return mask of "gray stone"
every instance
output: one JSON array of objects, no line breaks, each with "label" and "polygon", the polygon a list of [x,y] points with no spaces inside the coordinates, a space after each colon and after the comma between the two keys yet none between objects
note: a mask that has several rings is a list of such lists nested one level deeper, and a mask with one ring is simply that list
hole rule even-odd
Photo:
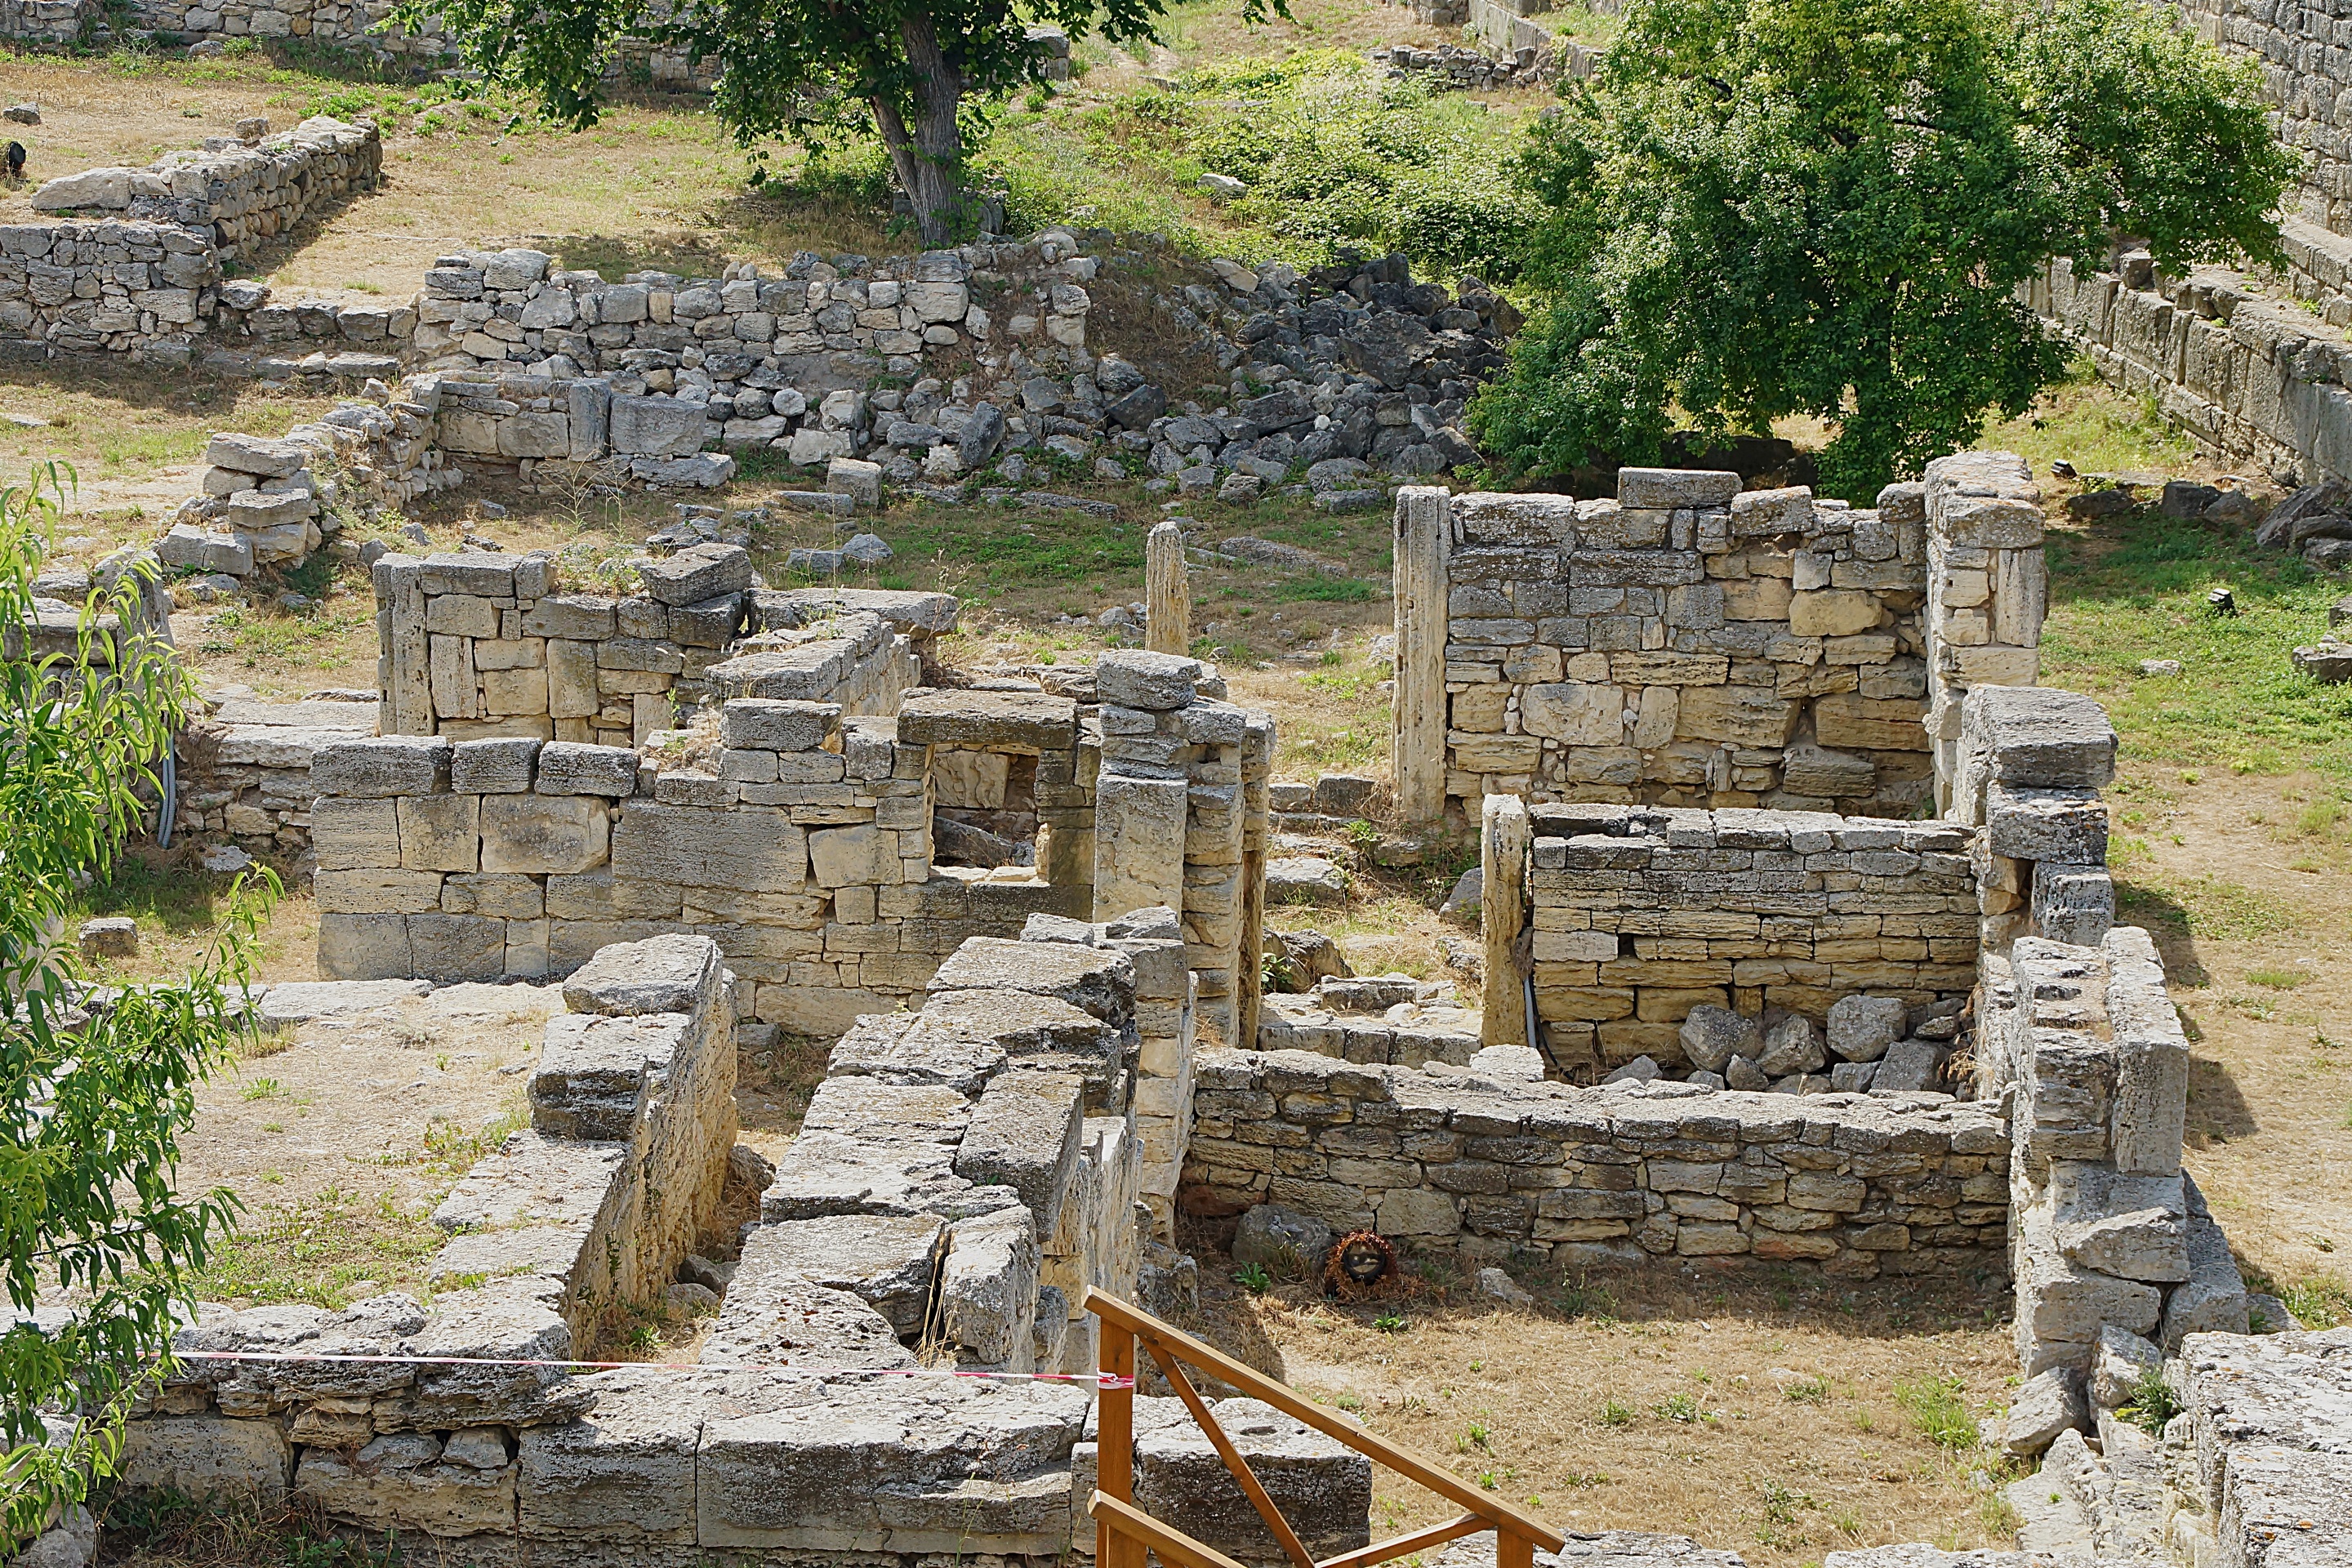
[{"label": "gray stone", "polygon": [[[1662,1070],[1654,1060],[1647,1055],[1640,1055],[1604,1076],[1601,1080],[1603,1084],[1625,1082],[1641,1083],[1652,1081],[1662,1076]],[[1733,1058],[1737,1061],[1744,1058]]]},{"label": "gray stone", "polygon": [[519,1435],[520,1531],[529,1539],[605,1542],[643,1542],[690,1548],[696,1537],[696,1456],[711,1393],[690,1376],[662,1368],[618,1368],[580,1378],[594,1397],[593,1409],[576,1421],[525,1427]]},{"label": "gray stone", "polygon": [[1874,1062],[1838,1062],[1832,1065],[1830,1076],[1833,1092],[1868,1092],[1879,1068],[1879,1063]]},{"label": "gray stone", "polygon": [[940,1318],[945,1339],[959,1349],[959,1359],[975,1366],[1025,1370],[1015,1363],[1029,1352],[1039,1284],[1040,1257],[1030,1209],[1019,1206],[958,1222],[951,1229],[947,1260],[940,1273],[939,1290]]},{"label": "gray stone", "polygon": [[1199,661],[1181,656],[1134,649],[1108,650],[1097,660],[1097,689],[1101,702],[1151,711],[1164,711],[1181,708],[1193,700],[1197,683],[1209,672]]},{"label": "gray stone", "polygon": [[1074,1074],[1032,1069],[1003,1071],[990,1081],[974,1107],[952,1165],[955,1173],[976,1185],[1003,1185],[1016,1193],[1034,1216],[1035,1236],[1054,1236],[1078,1159],[1083,1121],[1082,1079]]},{"label": "gray stone", "polygon": [[1809,1018],[1794,1014],[1772,1026],[1764,1035],[1762,1054],[1756,1058],[1759,1069],[1769,1077],[1817,1072],[1826,1062],[1820,1032]]},{"label": "gray stone", "polygon": [[2111,1324],[2101,1328],[2088,1386],[2094,1410],[2104,1412],[2121,1408],[2133,1403],[2142,1377],[2161,1366],[2163,1354],[2157,1345],[2141,1336]]},{"label": "gray stone", "polygon": [[2114,729],[2097,700],[2084,694],[2042,687],[1981,686],[1972,689],[1964,700],[1963,732],[1969,751],[1986,757],[1990,779],[2014,785],[2098,789],[2113,781],[2116,742]]},{"label": "gray stone", "polygon": [[938,970],[926,987],[932,996],[964,990],[1010,990],[1058,999],[1117,1027],[1123,1026],[1133,1015],[1135,994],[1135,963],[1126,953],[1054,943],[1024,943],[994,938],[973,938],[964,942]]},{"label": "gray stone", "polygon": [[564,1015],[551,1020],[529,1090],[534,1127],[544,1135],[567,1139],[621,1141],[630,1140],[649,1091],[658,1093],[668,1079],[672,1062],[688,1032],[688,1021],[680,1016],[602,1017]]},{"label": "gray stone", "polygon": [[541,741],[527,738],[498,738],[459,742],[453,749],[450,779],[451,790],[464,794],[503,794],[530,791]]},{"label": "gray stone", "polygon": [[2236,1268],[2224,1233],[2209,1216],[2194,1211],[2200,1205],[2193,1204],[2188,1222],[2189,1280],[2173,1288],[2165,1297],[2158,1342],[2168,1356],[2178,1354],[2189,1335],[2200,1333],[2245,1334],[2248,1322],[2248,1300],[2243,1282]]},{"label": "gray stone", "polygon": [[626,748],[561,742],[546,743],[539,752],[534,790],[546,795],[594,795],[613,799],[624,798],[635,793],[639,762],[636,752]]},{"label": "gray stone", "polygon": [[637,562],[637,571],[647,595],[667,605],[694,605],[727,595],[746,592],[756,583],[749,552],[740,545],[707,542],[688,547],[665,558]]},{"label": "gray stone", "polygon": [[1838,999],[1828,1013],[1827,1043],[1830,1053],[1845,1061],[1875,1061],[1902,1036],[1907,1022],[1907,1008],[1899,998],[1854,994]]},{"label": "gray stone", "polygon": [[1329,860],[1310,857],[1286,857],[1271,859],[1265,865],[1265,898],[1271,904],[1302,904],[1327,907],[1343,907],[1348,900],[1349,883],[1346,872]]},{"label": "gray stone", "polygon": [[785,1271],[761,1272],[740,1267],[699,1352],[699,1361],[713,1366],[803,1366],[814,1368],[888,1368],[913,1366],[916,1361],[887,1318],[853,1292],[819,1285],[801,1275]]},{"label": "gray stone", "polygon": [[1475,865],[1464,872],[1438,911],[1441,917],[1458,924],[1475,929],[1480,925],[1483,901],[1483,868]]},{"label": "gray stone", "polygon": [[2039,789],[1995,783],[1988,788],[1985,808],[1989,847],[1993,854],[2023,860],[2062,862],[2081,865],[2105,865],[2108,828],[2105,803],[2095,789]]},{"label": "gray stone", "polygon": [[2021,1459],[2040,1454],[2064,1430],[2081,1430],[2089,1425],[2083,1373],[2070,1368],[2053,1368],[2028,1379],[2013,1395],[2003,1430],[2002,1445],[2004,1451]]},{"label": "gray stone", "polygon": [[929,1307],[931,1287],[944,1252],[947,1223],[939,1215],[927,1214],[903,1216],[862,1215],[825,1217],[753,1226],[745,1235],[739,1273],[799,1275],[820,1286],[854,1294],[882,1315],[903,1342],[922,1334]]},{"label": "gray stone", "polygon": [[1870,1084],[1870,1091],[1878,1094],[1921,1092],[1937,1089],[1937,1072],[1945,1051],[1937,1042],[1914,1038],[1902,1040],[1888,1047],[1877,1064]]},{"label": "gray stone", "polygon": [[79,929],[79,944],[81,954],[88,961],[136,957],[140,950],[139,930],[135,920],[129,917],[100,917],[84,921]]},{"label": "gray stone", "polygon": [[575,1013],[615,1016],[700,1013],[710,1005],[719,987],[723,965],[718,944],[707,937],[675,933],[604,948],[564,982],[565,1005]]},{"label": "gray stone", "polygon": [[432,795],[447,790],[453,746],[447,740],[425,736],[388,736],[333,742],[314,751],[310,783],[319,795],[372,798]]},{"label": "gray stone", "polygon": [[[1310,1553],[1321,1557],[1358,1550],[1370,1542],[1371,1468],[1368,1458],[1255,1400],[1230,1398],[1211,1405],[1217,1421]],[[1178,1401],[1137,1399],[1135,1505],[1160,1520],[1182,1520],[1187,1532],[1245,1563],[1280,1562],[1283,1552],[1209,1441]]]},{"label": "gray stone", "polygon": [[957,689],[928,692],[906,699],[899,714],[898,735],[902,743],[987,751],[1003,749],[1045,752],[1067,751],[1076,740],[1077,705],[1073,698],[1039,691],[982,691]]},{"label": "gray stone", "polygon": [[1727,1088],[1746,1091],[1764,1091],[1771,1086],[1771,1079],[1754,1060],[1743,1055],[1733,1057],[1726,1068],[1724,1075]]},{"label": "gray stone", "polygon": [[2104,865],[2073,865],[2051,861],[2035,861],[2033,867],[2029,905],[2034,931],[2051,940],[2083,946],[2098,946],[2114,925],[2115,897],[2112,876]]},{"label": "gray stone", "polygon": [[305,467],[310,458],[307,448],[296,442],[254,437],[232,432],[219,432],[211,437],[205,450],[205,460],[214,466],[263,478],[281,478],[293,476]]},{"label": "gray stone", "polygon": [[1323,1219],[1272,1204],[1259,1204],[1242,1214],[1231,1248],[1231,1256],[1237,1264],[1260,1266],[1276,1278],[1318,1279],[1333,1240],[1332,1227]]},{"label": "gray stone", "polygon": [[720,729],[722,746],[740,749],[794,752],[818,750],[839,727],[841,710],[838,704],[754,698],[740,698],[728,700],[721,708]]},{"label": "gray stone", "polygon": [[614,453],[654,457],[688,457],[698,453],[706,440],[707,420],[704,405],[666,398],[615,395],[609,404],[607,439]]},{"label": "gray stone", "polygon": [[1685,1058],[1698,1069],[1721,1074],[1736,1054],[1756,1058],[1762,1051],[1762,1032],[1758,1021],[1710,1004],[1700,1004],[1688,1014],[1678,1033]]}]

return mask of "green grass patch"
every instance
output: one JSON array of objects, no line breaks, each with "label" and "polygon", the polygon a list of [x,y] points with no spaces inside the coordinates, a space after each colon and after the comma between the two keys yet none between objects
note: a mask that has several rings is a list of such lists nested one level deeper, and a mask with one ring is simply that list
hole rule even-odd
[{"label": "green grass patch", "polygon": [[2313,977],[2308,971],[2273,968],[2249,969],[2245,977],[2250,984],[2268,989],[2280,990],[2293,989],[2309,982]]},{"label": "green grass patch", "polygon": [[1912,1380],[1900,1380],[1895,1385],[1895,1398],[1917,1431],[1937,1446],[1956,1451],[1973,1449],[1979,1441],[1978,1424],[1967,1405],[1962,1384],[1958,1377],[1948,1374]]},{"label": "green grass patch", "polygon": [[2048,473],[2051,461],[2063,458],[2084,474],[2137,471],[2179,472],[2193,458],[2194,447],[2184,433],[2163,418],[2153,398],[2132,395],[2100,380],[2089,358],[2078,357],[2070,363],[2063,380],[2046,390],[2029,413],[2014,420],[1990,420],[1984,432],[1984,447],[2020,452],[2037,473]]},{"label": "green grass patch", "polygon": [[1267,596],[1278,601],[1348,603],[1368,603],[1381,596],[1381,585],[1363,579],[1323,576],[1309,576],[1286,579],[1273,585]]},{"label": "green grass patch", "polygon": [[[2126,756],[2147,762],[2221,765],[2241,773],[2284,773],[2306,768],[2352,783],[2352,686],[2322,685],[2291,668],[2291,649],[2315,642],[2326,627],[2326,606],[2345,593],[2342,581],[2315,573],[2296,558],[2253,549],[2246,534],[2222,525],[2142,513],[2120,520],[2095,535],[2053,535],[2047,548],[2051,605],[2042,643],[2043,681],[2090,692],[2100,699],[2116,723]],[[2179,678],[2143,678],[2137,667],[2151,657],[2179,659],[2185,670]],[[2210,589],[2231,588],[2239,614],[2217,616],[2205,604]]]},{"label": "green grass patch", "polygon": [[447,1239],[425,1211],[409,1212],[385,1194],[371,1204],[331,1186],[309,1202],[280,1205],[248,1211],[200,1271],[195,1288],[200,1299],[241,1300],[255,1303],[302,1302],[338,1310],[353,1298],[353,1286],[368,1281],[383,1287],[415,1283],[423,1265]]},{"label": "green grass patch", "polygon": [[2209,876],[2166,878],[2145,867],[2116,877],[2117,910],[2132,923],[2158,926],[2207,938],[2239,939],[2293,933],[2301,928],[2301,913],[2274,896]]}]

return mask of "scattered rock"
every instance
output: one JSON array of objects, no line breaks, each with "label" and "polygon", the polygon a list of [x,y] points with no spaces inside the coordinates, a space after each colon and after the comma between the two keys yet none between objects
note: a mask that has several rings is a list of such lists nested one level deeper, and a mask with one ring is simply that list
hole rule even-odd
[{"label": "scattered rock", "polygon": [[1762,1091],[1771,1088],[1771,1079],[1761,1069],[1754,1059],[1743,1055],[1733,1057],[1724,1071],[1727,1088],[1747,1091]]},{"label": "scattered rock", "polygon": [[1260,1266],[1279,1278],[1312,1278],[1320,1271],[1333,1239],[1333,1230],[1326,1221],[1272,1204],[1260,1204],[1245,1212],[1240,1219],[1230,1253],[1237,1264]]},{"label": "scattered rock", "polygon": [[1533,1294],[1522,1287],[1499,1267],[1490,1266],[1480,1269],[1475,1277],[1475,1289],[1481,1298],[1515,1309],[1533,1309],[1538,1303]]},{"label": "scattered rock", "polygon": [[2334,684],[2352,680],[2352,646],[2336,641],[2331,634],[2315,646],[2296,647],[2292,651],[2291,661],[2294,668],[2322,683]]},{"label": "scattered rock", "polygon": [[1697,1069],[1715,1074],[1723,1073],[1735,1056],[1757,1057],[1762,1049],[1763,1035],[1758,1021],[1710,1004],[1702,1004],[1693,1008],[1681,1027],[1679,1039],[1686,1057]]},{"label": "scattered rock", "polygon": [[1480,925],[1483,900],[1483,868],[1474,866],[1464,872],[1439,910],[1441,917],[1473,929]]},{"label": "scattered rock", "polygon": [[16,124],[35,125],[42,124],[42,118],[37,104],[29,100],[11,105],[0,111],[0,119]]},{"label": "scattered rock", "polygon": [[1842,998],[1832,1005],[1828,1016],[1827,1046],[1831,1054],[1846,1061],[1873,1061],[1878,1059],[1902,1036],[1907,1021],[1907,1009],[1900,999],[1855,994]]},{"label": "scattered rock", "polygon": [[137,957],[140,951],[140,937],[135,921],[128,917],[100,917],[85,921],[79,930],[79,940],[82,957],[91,960]]},{"label": "scattered rock", "polygon": [[2137,668],[2142,677],[2154,678],[2177,679],[2183,674],[2183,664],[2178,659],[2152,658],[2140,661]]},{"label": "scattered rock", "polygon": [[1822,1067],[1826,1061],[1820,1033],[1809,1018],[1793,1015],[1775,1024],[1764,1036],[1762,1053],[1757,1059],[1759,1069],[1771,1078],[1813,1073]]},{"label": "scattered rock", "polygon": [[1298,993],[1311,991],[1325,978],[1353,978],[1354,973],[1335,941],[1324,933],[1310,929],[1295,931],[1268,933],[1269,947],[1278,947],[1286,970],[1285,989]]},{"label": "scattered rock", "polygon": [[2039,1373],[2019,1388],[2010,1408],[2002,1438],[2003,1450],[2014,1457],[2030,1458],[2041,1453],[2063,1431],[2082,1428],[2088,1423],[2084,1374],[2073,1369],[2056,1368]]},{"label": "scattered rock", "polygon": [[1213,201],[1220,204],[1246,195],[1248,187],[1241,181],[1229,176],[1212,173],[1204,173],[1200,178],[1199,188],[1210,195]]},{"label": "scattered rock", "polygon": [[1294,857],[1269,860],[1265,868],[1267,902],[1329,906],[1344,905],[1349,886],[1345,871],[1328,859],[1309,857]]},{"label": "scattered rock", "polygon": [[862,532],[851,538],[839,552],[848,561],[867,567],[878,566],[890,561],[894,555],[892,548],[879,537],[870,532]]},{"label": "scattered rock", "polygon": [[200,858],[200,865],[205,871],[217,875],[229,875],[250,869],[256,864],[251,856],[233,846],[216,845],[205,847]]},{"label": "scattered rock", "polygon": [[1662,1076],[1661,1068],[1652,1058],[1643,1054],[1604,1076],[1601,1081],[1604,1083],[1627,1082],[1650,1082]]}]

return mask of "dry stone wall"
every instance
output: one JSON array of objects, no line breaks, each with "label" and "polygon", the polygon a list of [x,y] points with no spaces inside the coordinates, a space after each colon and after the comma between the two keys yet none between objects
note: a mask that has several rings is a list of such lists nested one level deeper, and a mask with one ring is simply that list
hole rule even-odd
[{"label": "dry stone wall", "polygon": [[[1722,1060],[1692,1061],[1683,1026],[1702,1005],[1759,1019],[1785,1012],[1827,1026],[1835,1004],[1856,993],[1894,999],[1899,1012],[1966,998],[1977,980],[1979,904],[1969,828],[1950,822],[1846,818],[1811,813],[1559,805],[1530,807],[1535,839],[1528,878],[1535,1006],[1552,1060],[1563,1070],[1608,1070],[1646,1056],[1660,1068],[1725,1069]],[[1828,1061],[1818,1040],[1808,1057],[1782,1072],[1823,1073]]]},{"label": "dry stone wall", "polygon": [[373,121],[353,124],[320,115],[303,121],[292,130],[252,139],[211,138],[202,149],[167,153],[145,168],[100,167],[47,180],[31,196],[37,211],[78,214],[121,214],[130,220],[175,225],[207,237],[222,259],[247,256],[260,243],[289,230],[320,206],[375,185],[382,163],[381,135]]},{"label": "dry stone wall", "polygon": [[1467,1068],[1372,1067],[1301,1052],[1204,1052],[1196,1069],[1195,1121],[1181,1202],[1188,1214],[1222,1217],[1266,1201],[1322,1219],[1337,1231],[1366,1228],[1484,1265],[1530,1254],[1570,1265],[1640,1264],[1659,1258],[1811,1261],[1840,1279],[1962,1271],[1998,1277],[2008,1198],[2008,1131],[1990,1108],[1941,1100],[1704,1091],[1692,1086],[1618,1084],[1592,1089],[1541,1081],[1534,1052],[1505,1047],[1482,1053]]}]

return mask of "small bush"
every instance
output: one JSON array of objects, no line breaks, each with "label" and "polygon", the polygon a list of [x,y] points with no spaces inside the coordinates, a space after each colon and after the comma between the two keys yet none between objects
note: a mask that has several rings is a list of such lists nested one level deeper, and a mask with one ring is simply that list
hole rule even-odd
[{"label": "small bush", "polygon": [[2180,1406],[2158,1365],[2145,1368],[2133,1387],[2130,1401],[2119,1413],[2123,1417],[2153,1436],[2160,1436],[2167,1423],[2180,1411]]},{"label": "small bush", "polygon": [[1896,1401],[1906,1412],[1914,1427],[1936,1445],[1959,1452],[1976,1447],[1979,1440],[1978,1423],[1969,1409],[1959,1378],[1949,1374],[1914,1381],[1897,1381],[1895,1391]]}]

